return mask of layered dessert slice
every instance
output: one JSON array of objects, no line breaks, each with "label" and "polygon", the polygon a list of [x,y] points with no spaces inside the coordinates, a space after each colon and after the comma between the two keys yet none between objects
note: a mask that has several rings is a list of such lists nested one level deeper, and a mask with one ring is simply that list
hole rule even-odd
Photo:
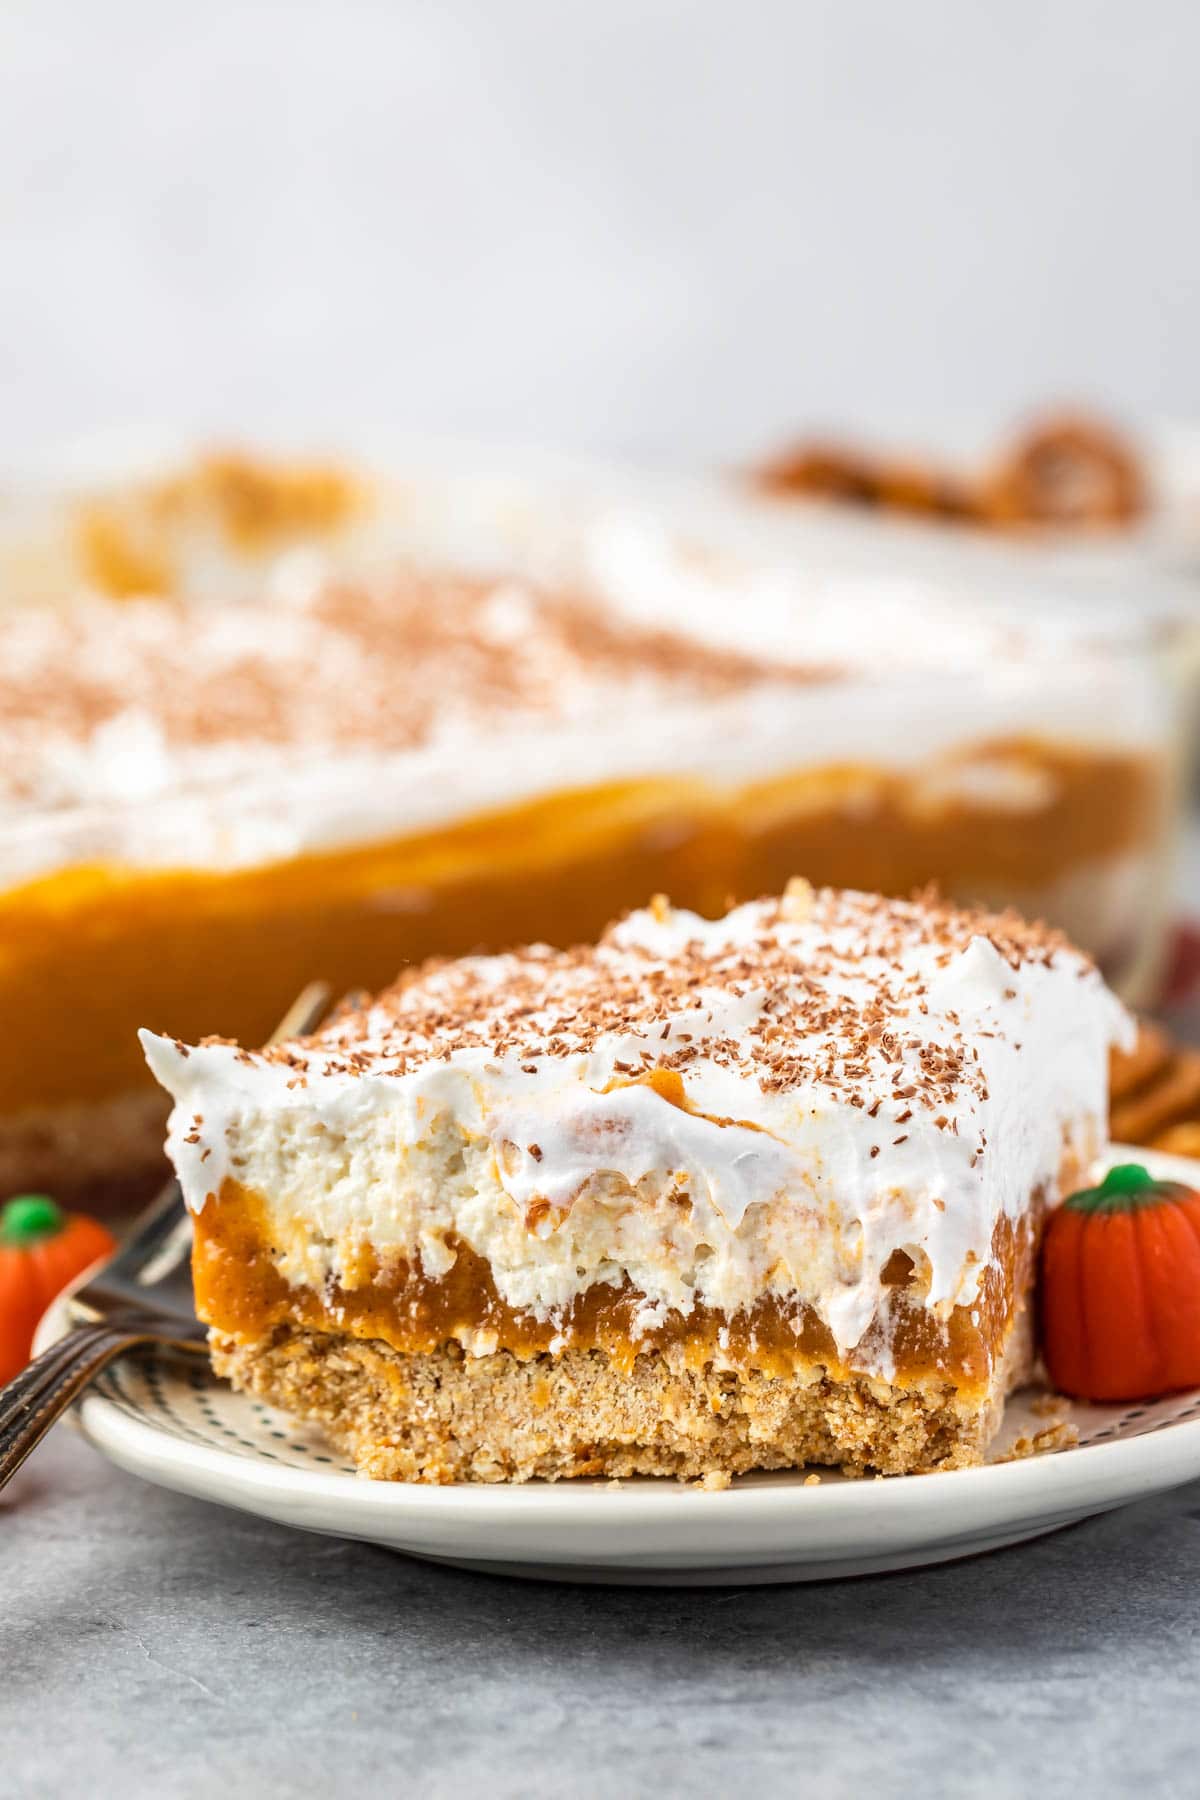
[{"label": "layered dessert slice", "polygon": [[782,886],[789,876],[900,894],[933,879],[958,899],[1053,917],[1123,982],[1147,971],[1157,949],[1171,788],[1171,715],[1154,665],[1064,638],[1048,612],[1051,649],[1005,611],[991,622],[864,578],[800,583],[677,557],[614,528],[601,535],[590,587],[543,589],[528,581],[403,570],[352,586],[292,570],[241,603],[200,596],[0,607],[0,1020],[0,1192],[45,1187],[70,1201],[128,1203],[160,1176],[164,1108],[138,1057],[135,1028],[148,1021],[192,1039],[215,1032],[261,1043],[305,981],[376,989],[404,963],[531,942],[581,943],[655,890],[705,914]]},{"label": "layered dessert slice", "polygon": [[195,1219],[194,1288],[217,1368],[246,1390],[324,1427],[369,1476],[433,1482],[648,1473],[685,1477],[814,1463],[890,1473],[952,1467],[978,1460],[1031,1360],[1031,1288],[1040,1220],[1104,1144],[1108,1047],[1126,1019],[1091,963],[1050,930],[925,899],[906,903],[792,883],[782,900],[750,903],[713,922],[658,902],[610,929],[596,946],[428,964],[361,1008],[346,1008],[315,1036],[263,1051],[143,1035],[150,1066],[174,1099],[169,1148]]}]

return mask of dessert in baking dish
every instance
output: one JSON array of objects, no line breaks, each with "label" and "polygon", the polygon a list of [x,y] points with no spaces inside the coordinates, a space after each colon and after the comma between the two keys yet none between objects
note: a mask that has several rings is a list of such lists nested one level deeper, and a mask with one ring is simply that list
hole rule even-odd
[{"label": "dessert in baking dish", "polygon": [[727,591],[651,574],[667,625],[621,613],[601,585],[568,596],[522,582],[412,573],[358,586],[278,579],[249,603],[131,598],[0,609],[0,1019],[0,1189],[49,1188],[68,1200],[131,1197],[161,1166],[162,1102],[139,1063],[134,1028],[145,1022],[193,1039],[213,1031],[262,1042],[304,981],[323,976],[339,991],[383,984],[405,962],[540,939],[561,945],[591,939],[622,909],[659,890],[710,916],[732,900],[779,890],[791,874],[901,895],[932,879],[954,896],[1052,917],[1124,981],[1153,937],[1167,809],[1169,755],[1160,680],[1144,662],[1028,640],[1010,620],[986,632],[914,605],[882,608],[869,584],[825,587],[765,633],[754,592],[731,611]]},{"label": "dessert in baking dish", "polygon": [[816,1463],[896,1474],[978,1461],[1031,1357],[1030,1288],[1042,1212],[1074,1185],[1105,1139],[1107,1049],[1128,1023],[1094,967],[1056,934],[1017,919],[792,884],[781,901],[750,903],[713,922],[659,902],[610,929],[595,947],[430,963],[308,1038],[263,1051],[143,1035],[150,1065],[174,1098],[169,1147],[195,1220],[194,1287],[217,1367],[244,1388],[324,1426],[369,1475],[430,1482],[655,1473],[689,1476]]}]

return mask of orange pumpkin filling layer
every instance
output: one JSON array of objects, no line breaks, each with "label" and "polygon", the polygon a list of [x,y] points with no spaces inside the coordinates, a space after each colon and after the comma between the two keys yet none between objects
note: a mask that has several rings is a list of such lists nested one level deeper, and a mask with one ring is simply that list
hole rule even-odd
[{"label": "orange pumpkin filling layer", "polygon": [[[216,1032],[259,1043],[306,980],[323,977],[338,991],[383,986],[405,962],[540,939],[561,945],[593,939],[610,919],[659,890],[678,904],[715,915],[729,902],[780,890],[798,872],[817,882],[902,895],[933,879],[952,897],[1025,900],[1081,866],[1155,841],[1163,795],[1162,769],[1152,758],[1075,752],[1021,739],[976,748],[971,757],[1037,776],[1043,793],[999,828],[996,809],[971,800],[968,788],[851,765],[803,773],[729,793],[687,780],[644,780],[571,792],[433,832],[231,873],[81,866],[35,881],[0,897],[0,1015],[19,1025],[0,1041],[0,1113],[105,1099],[147,1083],[134,1031],[144,1024],[190,1039]],[[960,755],[945,767],[950,778],[964,765]]]},{"label": "orange pumpkin filling layer", "polygon": [[747,1309],[730,1315],[701,1304],[643,1334],[634,1319],[645,1297],[631,1286],[593,1285],[547,1321],[513,1310],[498,1294],[488,1263],[461,1241],[453,1245],[457,1258],[448,1273],[434,1280],[402,1257],[381,1257],[368,1247],[355,1257],[353,1274],[317,1289],[289,1284],[278,1268],[268,1200],[227,1180],[195,1219],[193,1274],[197,1313],[214,1331],[244,1343],[263,1343],[281,1325],[381,1341],[403,1353],[427,1355],[454,1339],[471,1345],[482,1332],[491,1347],[525,1358],[570,1349],[602,1351],[626,1371],[641,1352],[671,1350],[697,1368],[719,1357],[722,1365],[784,1377],[815,1364],[837,1380],[891,1360],[900,1386],[933,1376],[948,1380],[968,1399],[982,1396],[1003,1349],[1015,1314],[1029,1287],[1041,1211],[1040,1203],[1016,1223],[1002,1216],[994,1230],[993,1253],[974,1304],[940,1316],[921,1305],[921,1276],[905,1252],[894,1252],[882,1274],[888,1301],[859,1346],[843,1361],[824,1322],[798,1296],[765,1295]]}]

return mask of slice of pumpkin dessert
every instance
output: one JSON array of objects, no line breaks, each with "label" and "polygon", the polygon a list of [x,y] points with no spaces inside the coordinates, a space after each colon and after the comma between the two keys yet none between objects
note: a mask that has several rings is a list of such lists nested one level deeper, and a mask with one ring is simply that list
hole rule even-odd
[{"label": "slice of pumpkin dessert", "polygon": [[192,1046],[144,1033],[149,1064],[175,1101],[168,1145],[195,1218],[194,1288],[217,1368],[237,1385],[324,1427],[368,1475],[431,1482],[649,1473],[688,1477],[815,1464],[893,1473],[959,1466],[982,1457],[1011,1388],[1030,1372],[1033,1270],[1042,1213],[1079,1182],[1105,1138],[1107,1056],[1126,1019],[1092,965],[1059,935],[1011,916],[966,912],[926,897],[906,903],[793,883],[786,894],[708,921],[660,901],[614,925],[597,945],[565,952],[542,948],[421,966],[362,1009],[346,1008],[314,1036],[257,1052],[212,1039]]}]

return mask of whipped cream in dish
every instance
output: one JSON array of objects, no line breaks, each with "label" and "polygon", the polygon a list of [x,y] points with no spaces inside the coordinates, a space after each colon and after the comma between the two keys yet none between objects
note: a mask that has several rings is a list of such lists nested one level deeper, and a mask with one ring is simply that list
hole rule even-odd
[{"label": "whipped cream in dish", "polygon": [[933,805],[955,790],[1011,816],[1046,803],[1018,758],[988,748],[1028,737],[1075,746],[1096,742],[1155,752],[1165,735],[1161,681],[1146,658],[1112,656],[1077,631],[1017,628],[1007,614],[975,616],[932,588],[876,577],[802,579],[786,570],[699,562],[671,539],[615,518],[579,529],[577,586],[550,590],[518,577],[488,580],[412,570],[341,586],[310,560],[280,565],[251,604],[191,597],[8,607],[0,616],[0,883],[10,886],[77,863],[158,868],[242,868],[446,826],[566,790],[651,778],[694,783],[715,795],[811,769],[851,767],[908,771]]}]

